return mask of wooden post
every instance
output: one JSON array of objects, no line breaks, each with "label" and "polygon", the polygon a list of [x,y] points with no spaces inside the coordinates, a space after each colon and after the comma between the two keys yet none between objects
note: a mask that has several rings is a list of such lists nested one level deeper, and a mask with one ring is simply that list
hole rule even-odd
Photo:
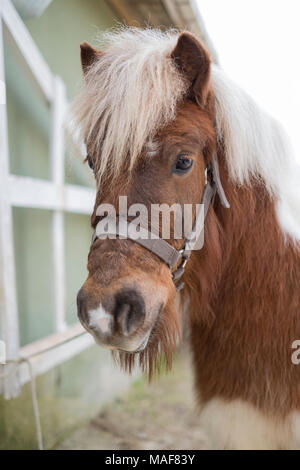
[{"label": "wooden post", "polygon": [[[52,128],[50,149],[52,182],[55,184],[57,193],[64,191],[64,119],[66,106],[65,87],[63,81],[58,77],[53,77],[54,98],[52,104]],[[66,330],[65,309],[65,278],[64,229],[64,217],[63,210],[54,210],[52,217],[52,241],[53,265],[54,287],[54,309],[55,331],[60,332]]]},{"label": "wooden post", "polygon": [[[19,353],[19,343],[18,320],[15,273],[15,267],[13,237],[12,211],[9,199],[8,183],[9,171],[9,156],[7,126],[7,113],[5,95],[5,80],[4,57],[3,32],[3,25],[2,18],[0,15],[0,78],[3,95],[0,107],[0,339],[4,341],[6,346],[6,356],[12,359],[18,359]],[[14,397],[18,392],[18,383],[15,372],[4,378],[1,388],[6,398]]]}]

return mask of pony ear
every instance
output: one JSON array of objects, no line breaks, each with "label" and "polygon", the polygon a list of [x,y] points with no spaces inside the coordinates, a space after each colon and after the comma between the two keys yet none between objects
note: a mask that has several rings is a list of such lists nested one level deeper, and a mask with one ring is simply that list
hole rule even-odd
[{"label": "pony ear", "polygon": [[176,45],[171,55],[177,66],[188,80],[191,85],[190,89],[192,96],[196,101],[199,106],[205,106],[209,90],[210,69],[211,59],[209,53],[197,39],[192,34],[184,32],[180,35]]},{"label": "pony ear", "polygon": [[81,55],[81,62],[83,73],[85,74],[90,66],[103,54],[102,52],[95,49],[89,44],[89,43],[85,42],[81,44],[80,43]]}]

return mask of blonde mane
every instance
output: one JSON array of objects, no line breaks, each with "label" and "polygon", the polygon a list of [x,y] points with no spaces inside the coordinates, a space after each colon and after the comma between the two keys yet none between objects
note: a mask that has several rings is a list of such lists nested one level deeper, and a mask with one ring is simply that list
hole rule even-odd
[{"label": "blonde mane", "polygon": [[250,184],[252,179],[263,181],[270,195],[275,198],[278,219],[283,231],[290,235],[296,241],[300,240],[300,168],[295,159],[292,147],[283,127],[273,118],[256,104],[252,97],[234,83],[217,67],[213,65],[211,74],[213,91],[215,96],[215,111],[217,131],[217,135],[224,145],[227,167],[231,178],[237,185]]}]

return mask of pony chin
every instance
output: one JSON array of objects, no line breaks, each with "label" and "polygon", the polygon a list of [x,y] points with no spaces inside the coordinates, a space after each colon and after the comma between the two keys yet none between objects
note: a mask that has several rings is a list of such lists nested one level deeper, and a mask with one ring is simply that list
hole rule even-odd
[{"label": "pony chin", "polygon": [[147,345],[142,351],[133,353],[116,350],[112,350],[112,356],[116,363],[126,372],[132,373],[134,367],[138,365],[144,373],[148,375],[149,382],[152,378],[154,373],[160,373],[161,369],[168,371],[172,369],[172,361],[173,353],[177,345],[181,341],[182,333],[180,311],[172,299],[165,307],[151,331]]}]

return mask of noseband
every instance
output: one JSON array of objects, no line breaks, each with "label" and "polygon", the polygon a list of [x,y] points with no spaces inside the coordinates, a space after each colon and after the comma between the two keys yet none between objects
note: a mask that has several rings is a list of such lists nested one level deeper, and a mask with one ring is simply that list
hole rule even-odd
[{"label": "noseband", "polygon": [[[186,265],[191,255],[192,247],[199,238],[203,231],[204,227],[204,223],[210,204],[214,202],[215,194],[217,193],[223,206],[228,209],[230,206],[221,183],[218,162],[216,153],[214,153],[210,164],[206,167],[205,174],[206,181],[201,200],[201,208],[204,207],[204,216],[203,223],[200,230],[197,230],[200,215],[201,211],[198,211],[191,231],[185,239],[182,247],[178,250],[165,240],[161,238],[156,234],[150,231],[145,227],[139,227],[139,232],[142,236],[137,238],[130,235],[129,222],[123,217],[119,217],[115,229],[110,228],[113,224],[108,223],[109,230],[103,231],[95,229],[92,239],[92,244],[98,239],[102,239],[108,235],[116,235],[120,238],[128,238],[144,247],[156,255],[167,264],[172,274],[173,281],[177,291],[181,290],[185,283],[179,281],[183,274]],[[197,245],[199,250],[203,247],[204,240],[202,236],[201,246]],[[195,238],[195,232],[198,232],[196,240]]]}]

